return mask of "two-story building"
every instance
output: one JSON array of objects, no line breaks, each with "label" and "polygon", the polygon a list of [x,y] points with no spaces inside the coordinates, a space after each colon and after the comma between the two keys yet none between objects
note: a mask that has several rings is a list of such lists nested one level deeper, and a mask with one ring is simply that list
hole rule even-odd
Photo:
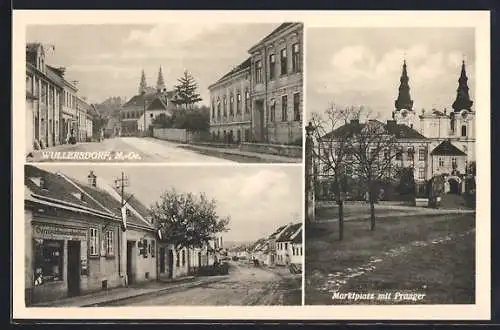
[{"label": "two-story building", "polygon": [[299,23],[283,23],[259,42],[249,49],[250,57],[224,75],[215,83],[210,86],[211,110],[210,128],[213,139],[231,142],[251,142],[287,144],[300,142],[302,136],[303,82],[303,25]]},{"label": "two-story building", "polygon": [[250,49],[251,59],[251,66],[252,132],[253,139],[257,142],[282,143],[293,143],[302,138],[303,80],[303,23],[284,23]]},{"label": "two-story building", "polygon": [[293,249],[295,243],[293,242],[298,235],[302,228],[302,223],[291,223],[286,227],[276,240],[276,255],[277,253],[276,265],[284,266],[292,263]]},{"label": "two-story building", "polygon": [[34,148],[28,151],[35,149],[42,149],[48,147],[58,145],[60,142],[59,134],[60,112],[60,97],[63,87],[61,82],[50,66],[47,65],[45,59],[45,48],[39,43],[27,43],[26,48],[26,95],[28,108],[26,112],[26,145],[28,150],[29,141]]}]

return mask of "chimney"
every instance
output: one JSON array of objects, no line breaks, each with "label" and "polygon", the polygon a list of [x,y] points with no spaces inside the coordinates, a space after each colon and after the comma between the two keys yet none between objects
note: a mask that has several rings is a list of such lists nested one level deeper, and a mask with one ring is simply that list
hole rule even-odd
[{"label": "chimney", "polygon": [[41,189],[47,189],[46,186],[45,180],[44,177],[40,177],[39,181],[39,185]]},{"label": "chimney", "polygon": [[93,171],[91,169],[90,174],[89,172],[87,179],[88,177],[88,184],[91,186],[96,187],[96,180],[97,178]]}]

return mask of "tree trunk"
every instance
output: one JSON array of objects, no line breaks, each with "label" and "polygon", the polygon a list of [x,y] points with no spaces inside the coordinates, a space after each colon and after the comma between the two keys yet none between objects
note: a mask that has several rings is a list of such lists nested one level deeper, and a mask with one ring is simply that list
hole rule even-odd
[{"label": "tree trunk", "polygon": [[340,200],[338,202],[338,207],[339,225],[339,241],[342,241],[343,239],[344,221],[343,202],[344,201]]},{"label": "tree trunk", "polygon": [[370,194],[370,216],[371,226],[370,230],[373,231],[375,230],[375,211],[374,200],[371,192]]}]

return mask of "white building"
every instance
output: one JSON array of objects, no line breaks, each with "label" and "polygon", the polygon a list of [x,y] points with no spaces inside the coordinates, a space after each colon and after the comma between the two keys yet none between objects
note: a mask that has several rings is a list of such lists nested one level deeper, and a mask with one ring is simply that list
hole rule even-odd
[{"label": "white building", "polygon": [[300,234],[297,233],[302,231],[302,223],[296,223],[294,224],[289,224],[276,240],[276,253],[277,257],[276,261],[276,265],[280,265],[283,266],[288,265],[292,263],[293,250],[292,249],[294,243],[294,239]]}]

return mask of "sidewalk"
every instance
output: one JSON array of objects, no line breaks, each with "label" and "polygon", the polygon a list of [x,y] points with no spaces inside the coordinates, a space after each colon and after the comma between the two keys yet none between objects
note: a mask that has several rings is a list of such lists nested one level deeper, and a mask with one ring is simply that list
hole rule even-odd
[{"label": "sidewalk", "polygon": [[35,304],[29,307],[96,307],[132,298],[136,298],[142,296],[157,294],[162,294],[179,289],[187,289],[205,284],[216,282],[227,278],[227,276],[220,276],[200,277],[196,278],[192,276],[188,276],[166,282],[162,281],[157,281],[111,289],[81,296],[66,298],[54,301]]},{"label": "sidewalk", "polygon": [[[375,215],[377,218],[398,217],[408,217],[422,215],[431,215],[466,214],[472,214],[476,212],[475,210],[457,209],[435,209],[419,207],[414,207],[410,206],[404,207],[400,207],[390,208],[395,210],[395,212],[384,212],[384,210],[377,211],[377,207],[375,210]],[[350,221],[370,219],[370,213],[366,214],[361,214],[350,216],[344,217],[344,221]],[[316,220],[313,223],[337,222],[338,218],[334,219]],[[407,210],[404,212],[397,212],[397,210]]]},{"label": "sidewalk", "polygon": [[281,156],[274,155],[270,154],[242,151],[238,149],[231,149],[212,147],[189,144],[187,145],[179,145],[182,147],[188,149],[195,150],[206,151],[225,154],[242,156],[252,158],[257,158],[262,160],[266,160],[271,162],[292,163],[301,163],[303,158],[296,158]]}]

